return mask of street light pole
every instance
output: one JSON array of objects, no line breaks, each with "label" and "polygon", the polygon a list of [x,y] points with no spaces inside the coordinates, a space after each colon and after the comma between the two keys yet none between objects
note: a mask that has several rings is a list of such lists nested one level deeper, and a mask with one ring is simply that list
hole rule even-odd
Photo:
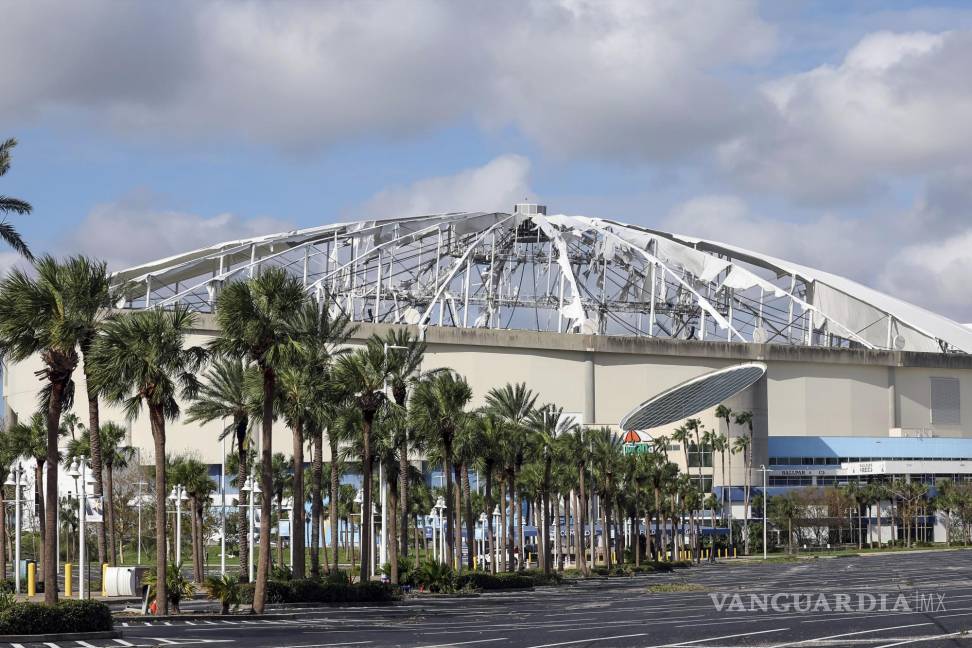
[{"label": "street light pole", "polygon": [[767,473],[768,471],[765,465],[761,465],[760,469],[763,475],[763,559],[767,560],[767,516],[768,506],[767,483]]},{"label": "street light pole", "polygon": [[137,559],[136,563],[141,565],[142,537],[142,502],[141,487],[148,484],[140,480],[136,483],[137,487]]},{"label": "street light pole", "polygon": [[221,468],[220,477],[221,515],[221,547],[220,570],[221,576],[225,576],[226,570],[226,512],[225,489],[225,479],[226,435],[222,440]]},{"label": "street light pole", "polygon": [[5,484],[12,486],[16,489],[15,494],[15,563],[14,567],[15,585],[15,589],[16,593],[20,593],[21,589],[20,568],[21,542],[21,480],[22,468],[20,462],[18,461],[15,468],[8,475]]}]

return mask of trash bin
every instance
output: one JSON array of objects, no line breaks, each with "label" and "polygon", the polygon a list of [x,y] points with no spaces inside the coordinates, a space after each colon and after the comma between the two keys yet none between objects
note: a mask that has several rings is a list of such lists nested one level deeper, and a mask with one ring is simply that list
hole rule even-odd
[{"label": "trash bin", "polygon": [[36,571],[37,567],[36,561],[29,559],[21,559],[19,566],[19,573],[20,581],[24,589],[26,589],[26,585],[28,566],[30,564],[35,564],[35,574],[39,573]]},{"label": "trash bin", "polygon": [[108,597],[117,596],[141,596],[142,579],[148,570],[144,567],[107,567],[105,575],[105,582],[104,589]]}]

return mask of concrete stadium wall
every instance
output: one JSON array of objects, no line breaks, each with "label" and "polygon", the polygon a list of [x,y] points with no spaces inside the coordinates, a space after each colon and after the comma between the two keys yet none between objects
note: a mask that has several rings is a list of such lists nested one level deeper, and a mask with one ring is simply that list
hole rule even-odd
[{"label": "concrete stadium wall", "polygon": [[[540,395],[539,402],[553,402],[576,414],[587,424],[613,426],[634,406],[658,392],[690,378],[736,363],[757,360],[767,363],[767,376],[726,404],[736,410],[753,409],[756,419],[754,465],[766,462],[766,435],[887,437],[891,427],[929,428],[930,376],[954,376],[960,378],[962,407],[961,425],[935,430],[941,436],[972,437],[972,357],[964,356],[710,342],[430,327],[426,334],[429,347],[425,368],[450,367],[467,377],[474,391],[474,406],[481,404],[488,389],[509,382],[525,382]],[[7,420],[28,418],[36,408],[36,395],[40,385],[33,372],[41,367],[38,358],[7,367],[3,374]],[[219,422],[201,426],[177,421],[167,424],[168,448],[170,453],[192,452],[208,463],[220,463]],[[142,461],[152,461],[152,440],[146,416],[131,424],[131,442],[142,449]],[[78,397],[74,409],[82,420],[87,419],[83,374],[80,367],[75,375]],[[214,333],[212,316],[202,316],[192,344],[204,344]],[[372,333],[384,334],[388,325],[361,325],[354,343],[359,344]],[[289,435],[281,423],[274,448],[289,454]],[[725,424],[710,410],[700,415],[705,425],[724,431]],[[733,457],[732,483],[744,481],[740,456]],[[101,420],[125,421],[119,410],[105,405]],[[721,469],[718,455],[714,461],[717,484]],[[674,424],[665,429],[648,431],[670,435]],[[681,451],[670,457],[682,463]],[[733,437],[744,433],[733,426]]]}]

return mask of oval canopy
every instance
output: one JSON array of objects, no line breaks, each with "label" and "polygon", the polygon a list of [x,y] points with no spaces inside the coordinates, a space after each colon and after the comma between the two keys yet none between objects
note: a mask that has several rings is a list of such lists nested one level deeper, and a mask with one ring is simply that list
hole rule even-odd
[{"label": "oval canopy", "polygon": [[660,393],[640,404],[622,418],[619,426],[624,430],[643,430],[657,427],[690,417],[720,403],[742,391],[759,380],[766,373],[766,364],[758,362],[752,362],[731,366],[698,376]]}]

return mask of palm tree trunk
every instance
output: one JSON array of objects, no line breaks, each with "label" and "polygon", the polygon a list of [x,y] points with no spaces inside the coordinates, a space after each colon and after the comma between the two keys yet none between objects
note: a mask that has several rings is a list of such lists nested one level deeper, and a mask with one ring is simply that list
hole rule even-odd
[{"label": "palm tree trunk", "polygon": [[469,476],[468,465],[464,463],[462,466],[462,487],[464,503],[464,508],[467,543],[467,568],[473,570],[473,564],[475,541],[475,518],[473,517],[471,491]]},{"label": "palm tree trunk", "polygon": [[201,558],[198,553],[198,535],[199,531],[197,523],[197,517],[196,513],[197,503],[195,494],[189,494],[190,528],[191,552],[193,566],[193,580],[197,583],[201,583],[202,579],[201,571]]},{"label": "palm tree trunk", "polygon": [[506,484],[501,481],[500,486],[499,500],[500,504],[500,540],[501,550],[499,553],[500,568],[503,572],[507,571],[508,559],[508,552],[507,550],[508,536],[506,498]]},{"label": "palm tree trunk", "polygon": [[[313,433],[312,485],[311,502],[311,564],[310,571],[312,577],[320,577],[320,551],[322,543],[321,530],[323,474],[323,430],[318,427],[314,427]],[[325,571],[327,571],[327,565],[325,561]]]},{"label": "palm tree trunk", "polygon": [[46,457],[37,457],[35,460],[35,507],[38,520],[38,527],[39,537],[43,556],[43,548],[46,547],[47,530],[46,507],[44,479],[44,466],[46,462]]},{"label": "palm tree trunk", "polygon": [[558,571],[562,571],[562,563],[561,558],[563,554],[562,540],[560,530],[560,497],[555,495],[552,502],[553,506],[552,519],[554,538],[553,548],[554,552],[554,564]]},{"label": "palm tree trunk", "polygon": [[58,492],[58,468],[59,458],[58,440],[62,407],[66,380],[52,382],[52,390],[48,404],[47,421],[47,454],[46,461],[49,467],[46,483],[46,491],[43,498],[45,505],[43,514],[46,528],[49,532],[43,545],[45,598],[45,604],[54,604],[58,601],[57,582],[57,545],[56,541]]},{"label": "palm tree trunk", "polygon": [[486,525],[487,551],[489,558],[488,562],[490,573],[493,574],[497,573],[495,542],[492,513],[494,506],[492,494],[493,478],[493,466],[488,464],[485,471],[486,476],[485,493],[485,513],[487,517]]},{"label": "palm tree trunk", "polygon": [[552,464],[552,458],[549,456],[545,458],[543,480],[543,488],[541,500],[542,512],[542,532],[541,545],[543,553],[543,572],[548,575],[551,571],[552,554],[550,543],[551,506],[550,505],[550,487]]},{"label": "palm tree trunk", "polygon": [[332,569],[334,573],[338,573],[339,567],[338,508],[339,484],[338,449],[337,440],[329,430],[328,437],[331,455],[330,468],[329,513],[331,531],[332,561]]},{"label": "palm tree trunk", "polygon": [[584,509],[583,477],[582,476],[578,485],[578,492],[574,498],[573,507],[574,528],[575,542],[574,548],[575,564],[582,575],[588,576],[585,547],[584,532],[585,528],[583,511]]},{"label": "palm tree trunk", "polygon": [[462,569],[462,503],[463,497],[461,473],[462,463],[453,463],[454,485],[454,501],[450,503],[454,510],[454,523],[452,528],[452,532],[454,539],[454,556],[452,564],[453,568],[459,573]]},{"label": "palm tree trunk", "polygon": [[361,582],[367,581],[370,577],[370,567],[372,559],[372,526],[371,522],[372,500],[372,465],[373,461],[371,443],[372,426],[375,413],[366,409],[363,413],[362,440],[362,477],[363,481],[362,488],[363,496],[362,506],[361,545],[361,560],[359,577]]},{"label": "palm tree trunk", "polygon": [[[88,404],[90,457],[92,471],[94,479],[93,490],[94,497],[98,498],[104,495],[102,478],[103,462],[103,455],[100,436],[100,416],[98,394],[91,389],[92,382],[85,364],[85,374]],[[105,523],[99,523],[94,525],[96,531],[98,556],[99,565],[104,564],[107,544]],[[89,341],[82,350],[82,356],[86,358],[90,343]]]},{"label": "palm tree trunk", "polygon": [[165,450],[165,419],[160,406],[149,404],[150,421],[153,435],[156,470],[155,471],[155,515],[156,537],[156,595],[158,615],[167,616],[169,611],[166,581],[167,555],[166,485],[165,466],[166,457]]},{"label": "palm tree trunk", "polygon": [[[388,496],[388,511],[389,509],[387,537],[382,540],[386,542],[387,552],[390,568],[390,572],[389,576],[391,584],[398,584],[399,580],[398,557],[399,544],[398,539],[398,517],[396,513],[399,507],[398,490],[398,484],[396,479],[392,478],[387,480]],[[392,471],[387,471],[390,477]]]},{"label": "palm tree trunk", "polygon": [[[516,528],[515,530],[516,518],[515,508],[517,508],[516,497],[516,474],[515,469],[511,468],[507,472],[507,476],[509,495],[509,528],[506,548],[507,552],[507,565],[510,571],[514,570],[516,565],[515,558]],[[504,527],[506,524],[506,520],[504,520]]]},{"label": "palm tree trunk", "polygon": [[443,468],[446,486],[446,492],[445,501],[447,507],[445,517],[445,532],[444,537],[447,549],[443,554],[448,557],[448,562],[451,567],[455,568],[455,563],[453,559],[455,550],[454,531],[455,527],[453,522],[456,507],[454,501],[452,470],[451,456],[452,452],[451,444],[447,442],[445,446],[445,451],[444,464]]},{"label": "palm tree trunk", "polygon": [[[407,558],[409,548],[408,535],[409,521],[408,492],[408,478],[409,466],[407,429],[401,439],[401,443],[399,449],[399,466],[398,485],[400,508],[400,555]],[[397,405],[404,407],[405,403],[401,402]]]},{"label": "palm tree trunk", "polygon": [[272,513],[271,506],[271,495],[273,491],[272,450],[273,405],[276,377],[272,369],[263,367],[263,392],[261,434],[261,486],[263,493],[261,500],[261,519],[259,537],[260,548],[252,608],[254,613],[263,614],[265,606],[271,554],[270,530]]},{"label": "palm tree trunk", "polygon": [[[237,487],[239,495],[238,500],[240,510],[238,530],[240,582],[249,582],[249,533],[248,518],[242,514],[244,507],[243,487],[247,479],[249,469],[247,458],[246,445],[247,419],[235,420],[235,430],[238,460]],[[252,498],[252,491],[248,491],[248,497]]]},{"label": "palm tree trunk", "polygon": [[6,514],[6,504],[3,491],[5,489],[0,484],[0,580],[5,580],[7,572],[7,553],[6,555],[7,543]]},{"label": "palm tree trunk", "polygon": [[[284,564],[283,553],[283,543],[280,531],[280,523],[283,519],[283,510],[282,505],[283,495],[282,489],[276,498],[277,506],[277,517],[278,521],[277,530],[277,565],[282,567]],[[293,527],[292,520],[291,522],[291,527]]]},{"label": "palm tree trunk", "polygon": [[610,521],[608,509],[608,500],[601,495],[600,516],[601,519],[602,533],[601,543],[604,556],[603,561],[606,566],[609,570],[611,566],[609,541],[610,529],[609,530]]},{"label": "palm tree trunk", "polygon": [[105,504],[104,508],[105,520],[107,527],[108,551],[109,562],[113,565],[117,565],[116,534],[114,509],[113,468],[113,462],[105,462],[105,475],[106,479],[105,488]]},{"label": "palm tree trunk", "polygon": [[[520,500],[520,496],[513,500],[515,507],[516,533],[516,538],[515,542],[519,542],[519,549],[520,559],[518,565],[518,571],[525,570],[525,544],[523,518],[523,509]],[[518,471],[518,467],[514,466],[514,476]],[[511,488],[511,495],[514,492]]]},{"label": "palm tree trunk", "polygon": [[293,559],[293,579],[303,579],[306,573],[305,558],[305,526],[304,521],[305,509],[303,453],[304,442],[303,435],[303,422],[299,416],[294,423],[293,436],[293,505],[291,510],[290,533],[291,548]]}]

